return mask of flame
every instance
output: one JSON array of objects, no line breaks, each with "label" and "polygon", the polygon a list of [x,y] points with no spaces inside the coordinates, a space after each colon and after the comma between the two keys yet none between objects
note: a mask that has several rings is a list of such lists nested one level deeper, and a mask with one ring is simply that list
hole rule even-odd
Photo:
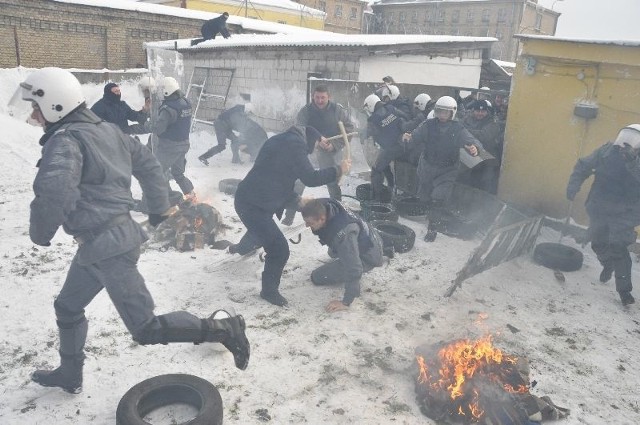
[{"label": "flame", "polygon": [[[501,350],[493,346],[491,334],[474,341],[467,339],[453,342],[440,349],[437,354],[436,359],[429,361],[418,354],[417,361],[419,368],[418,383],[425,385],[433,394],[444,394],[451,402],[451,411],[460,416],[470,416],[475,422],[483,417],[485,411],[480,404],[481,392],[481,382],[488,382],[497,385],[508,393],[526,393],[529,389],[528,383],[523,383],[516,367],[517,357],[504,354]],[[437,395],[433,398],[441,399]]]}]

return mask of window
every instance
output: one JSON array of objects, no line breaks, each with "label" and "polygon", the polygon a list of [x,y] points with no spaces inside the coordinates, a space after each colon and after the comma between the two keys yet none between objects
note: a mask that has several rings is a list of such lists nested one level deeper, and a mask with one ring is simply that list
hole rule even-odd
[{"label": "window", "polygon": [[433,22],[433,13],[431,11],[427,11],[425,15],[425,23],[429,23]]},{"label": "window", "polygon": [[352,20],[356,20],[357,18],[357,8],[353,7],[350,10],[350,14],[349,19]]},{"label": "window", "polygon": [[501,28],[496,29],[495,38],[500,39],[504,38],[503,37],[503,32]]},{"label": "window", "polygon": [[337,17],[342,17],[342,5],[336,5],[335,7],[335,11],[334,16]]},{"label": "window", "polygon": [[443,10],[439,10],[438,12],[437,19],[438,22],[444,22],[446,14],[447,13]]},{"label": "window", "polygon": [[326,12],[326,1],[322,0],[320,0],[319,3],[319,9],[324,12]]},{"label": "window", "polygon": [[460,11],[458,10],[454,10],[452,14],[451,22],[454,23],[458,23],[459,21]]},{"label": "window", "polygon": [[418,21],[418,12],[416,11],[414,11],[412,15],[411,22],[413,23],[417,23]]},{"label": "window", "polygon": [[535,28],[536,30],[540,30],[541,29],[542,19],[542,14],[536,14]]},{"label": "window", "polygon": [[399,22],[401,23],[405,22],[406,18],[406,16],[405,12],[399,12]]},{"label": "window", "polygon": [[482,13],[482,22],[489,22],[490,20],[490,10],[488,9],[484,9]]},{"label": "window", "polygon": [[467,13],[467,22],[473,22],[474,20],[474,11],[472,10],[468,10]]}]

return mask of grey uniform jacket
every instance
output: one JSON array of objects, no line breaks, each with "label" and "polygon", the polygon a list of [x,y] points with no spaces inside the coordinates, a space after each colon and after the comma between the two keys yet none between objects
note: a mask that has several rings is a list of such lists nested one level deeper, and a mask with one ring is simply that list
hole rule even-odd
[{"label": "grey uniform jacket", "polygon": [[68,234],[75,236],[94,231],[96,237],[80,246],[77,254],[80,264],[89,264],[127,252],[138,246],[148,238],[141,227],[130,218],[103,231],[105,224],[117,216],[127,215],[134,204],[131,192],[131,175],[135,176],[145,193],[151,213],[161,214],[169,208],[168,193],[161,166],[150,151],[138,141],[125,134],[114,124],[104,122],[87,108],[80,108],[59,122],[49,126],[41,141],[42,155],[33,186],[35,197],[31,204],[30,229],[31,240],[38,245],[47,245],[61,225]]},{"label": "grey uniform jacket", "polygon": [[380,267],[383,263],[383,256],[381,239],[375,230],[366,222],[373,242],[373,246],[365,252],[360,252],[358,244],[358,237],[360,229],[357,223],[350,223],[335,235],[328,248],[328,253],[330,257],[339,259],[343,267],[344,279],[347,282],[358,281],[361,277],[366,268],[368,270],[374,267]]}]

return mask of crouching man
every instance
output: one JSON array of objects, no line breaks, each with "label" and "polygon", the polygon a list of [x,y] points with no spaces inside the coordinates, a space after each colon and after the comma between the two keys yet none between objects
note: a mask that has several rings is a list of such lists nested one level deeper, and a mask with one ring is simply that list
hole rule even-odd
[{"label": "crouching man", "polygon": [[319,239],[320,243],[328,246],[328,254],[335,260],[316,269],[311,274],[311,281],[316,285],[331,285],[345,282],[345,292],[342,300],[332,300],[325,309],[329,312],[333,312],[347,309],[356,297],[360,296],[360,279],[363,273],[383,264],[383,249],[381,237],[376,231],[360,218],[344,208],[340,202],[327,198],[307,200],[300,210],[305,223]]}]

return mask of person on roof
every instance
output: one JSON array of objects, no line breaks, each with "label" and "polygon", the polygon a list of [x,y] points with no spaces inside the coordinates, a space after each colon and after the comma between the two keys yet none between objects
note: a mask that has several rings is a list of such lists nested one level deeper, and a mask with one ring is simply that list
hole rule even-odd
[{"label": "person on roof", "polygon": [[230,37],[230,34],[226,26],[226,22],[229,16],[228,12],[224,12],[223,14],[217,17],[207,21],[202,25],[201,30],[202,38],[195,39],[191,41],[191,46],[194,46],[204,41],[215,39],[216,35],[219,33],[226,39]]}]

